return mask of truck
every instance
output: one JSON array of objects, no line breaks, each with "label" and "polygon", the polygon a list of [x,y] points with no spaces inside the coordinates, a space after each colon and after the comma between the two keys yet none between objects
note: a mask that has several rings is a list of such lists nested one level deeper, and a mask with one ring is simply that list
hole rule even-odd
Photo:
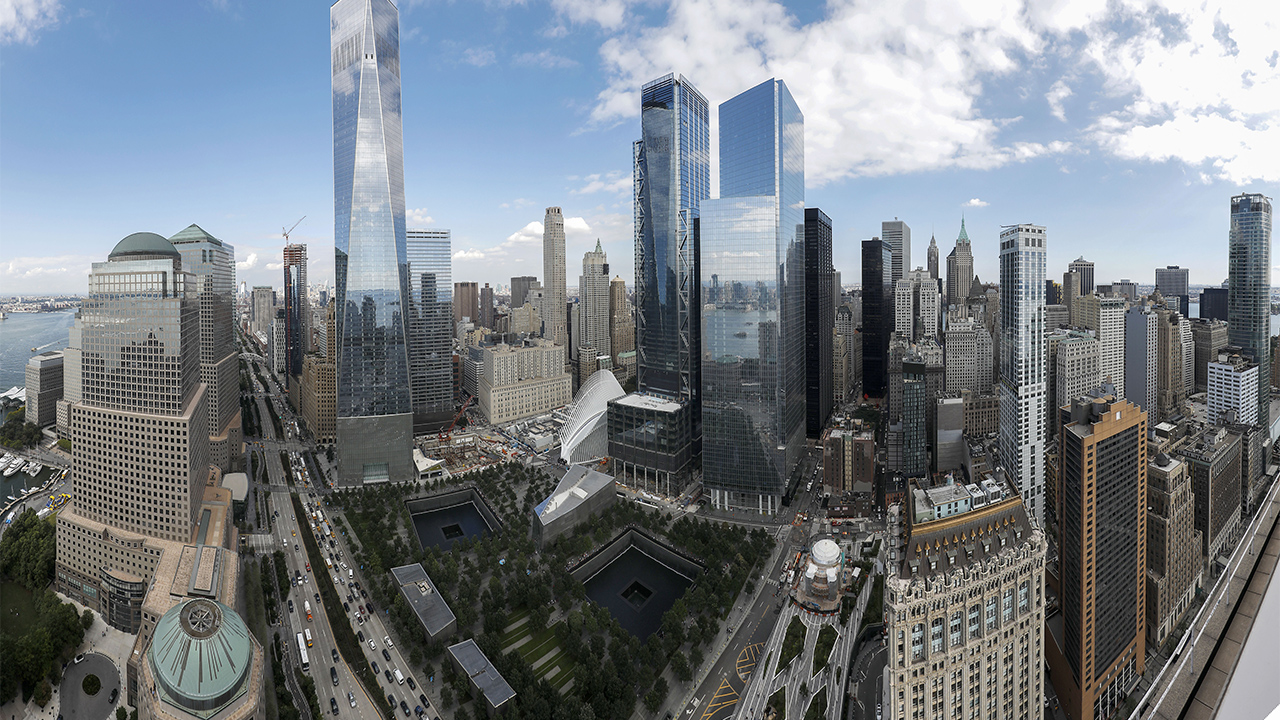
[{"label": "truck", "polygon": [[308,621],[313,621],[311,605],[309,599],[304,602],[304,608]]},{"label": "truck", "polygon": [[330,558],[326,558],[325,560],[327,568],[332,571],[333,565],[332,561]]},{"label": "truck", "polygon": [[306,642],[306,646],[309,648],[313,646],[313,639],[309,628],[304,629],[304,630],[304,635]]}]

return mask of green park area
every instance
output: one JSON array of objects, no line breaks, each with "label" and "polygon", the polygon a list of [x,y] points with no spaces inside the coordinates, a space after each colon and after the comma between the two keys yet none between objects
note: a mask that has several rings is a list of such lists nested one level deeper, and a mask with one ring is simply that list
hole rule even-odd
[{"label": "green park area", "polygon": [[[398,485],[338,491],[330,499],[342,514],[331,515],[335,532],[347,532],[356,562],[363,566],[371,598],[385,611],[410,664],[429,676],[440,670],[442,706],[464,720],[477,716],[464,679],[454,676],[443,653],[446,645],[473,637],[518,695],[509,713],[528,718],[628,717],[639,708],[655,713],[671,690],[663,673],[669,667],[678,684],[688,683],[703,660],[735,599],[772,551],[774,539],[765,531],[670,514],[620,500],[541,550],[529,538],[533,508],[554,490],[555,480],[540,470],[508,462],[436,484],[437,491],[465,485],[479,490],[501,523],[500,531],[457,540],[449,549],[421,546],[404,499],[416,489]],[[660,630],[642,641],[624,629],[608,610],[587,600],[584,586],[570,575],[571,567],[633,525],[700,562],[706,570],[662,618]],[[389,568],[420,562],[457,617],[457,634],[438,643],[427,644],[418,621],[391,578]]]}]

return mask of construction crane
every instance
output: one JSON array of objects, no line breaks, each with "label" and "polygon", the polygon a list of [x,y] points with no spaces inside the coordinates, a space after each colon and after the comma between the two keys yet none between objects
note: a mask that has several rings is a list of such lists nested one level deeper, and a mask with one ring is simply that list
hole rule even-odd
[{"label": "construction crane", "polygon": [[297,221],[294,225],[286,230],[282,226],[283,236],[287,244],[289,241],[289,236],[298,225],[304,220],[306,216],[305,215]]},{"label": "construction crane", "polygon": [[450,439],[452,432],[457,422],[463,415],[474,399],[474,396],[468,396],[462,407],[454,417],[447,429],[438,434],[438,440],[443,442]]}]

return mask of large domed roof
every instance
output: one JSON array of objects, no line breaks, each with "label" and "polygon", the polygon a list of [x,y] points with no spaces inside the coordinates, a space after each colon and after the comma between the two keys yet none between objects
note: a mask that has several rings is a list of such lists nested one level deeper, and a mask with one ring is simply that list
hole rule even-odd
[{"label": "large domed roof", "polygon": [[163,615],[157,624],[147,657],[152,673],[169,701],[189,710],[201,712],[220,708],[242,693],[248,680],[254,654],[252,641],[245,623],[233,609],[213,600],[198,598],[188,600],[172,608]]},{"label": "large domed roof", "polygon": [[178,258],[180,254],[169,240],[158,234],[149,232],[140,232],[131,234],[119,241],[110,254],[109,259],[128,259],[143,256],[166,256]]},{"label": "large domed roof", "polygon": [[814,562],[820,565],[835,565],[840,560],[840,550],[838,544],[832,540],[824,538],[815,543],[812,548],[811,557]]}]

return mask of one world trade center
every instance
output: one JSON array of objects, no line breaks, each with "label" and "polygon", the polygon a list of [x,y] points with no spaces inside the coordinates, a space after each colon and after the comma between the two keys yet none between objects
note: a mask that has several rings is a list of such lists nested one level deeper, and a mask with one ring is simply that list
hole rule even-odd
[{"label": "one world trade center", "polygon": [[408,479],[412,473],[412,420],[406,328],[407,266],[399,53],[398,9],[388,0],[340,0],[331,6],[331,41],[334,163],[336,322],[337,341],[336,422],[339,485],[349,485]]}]

